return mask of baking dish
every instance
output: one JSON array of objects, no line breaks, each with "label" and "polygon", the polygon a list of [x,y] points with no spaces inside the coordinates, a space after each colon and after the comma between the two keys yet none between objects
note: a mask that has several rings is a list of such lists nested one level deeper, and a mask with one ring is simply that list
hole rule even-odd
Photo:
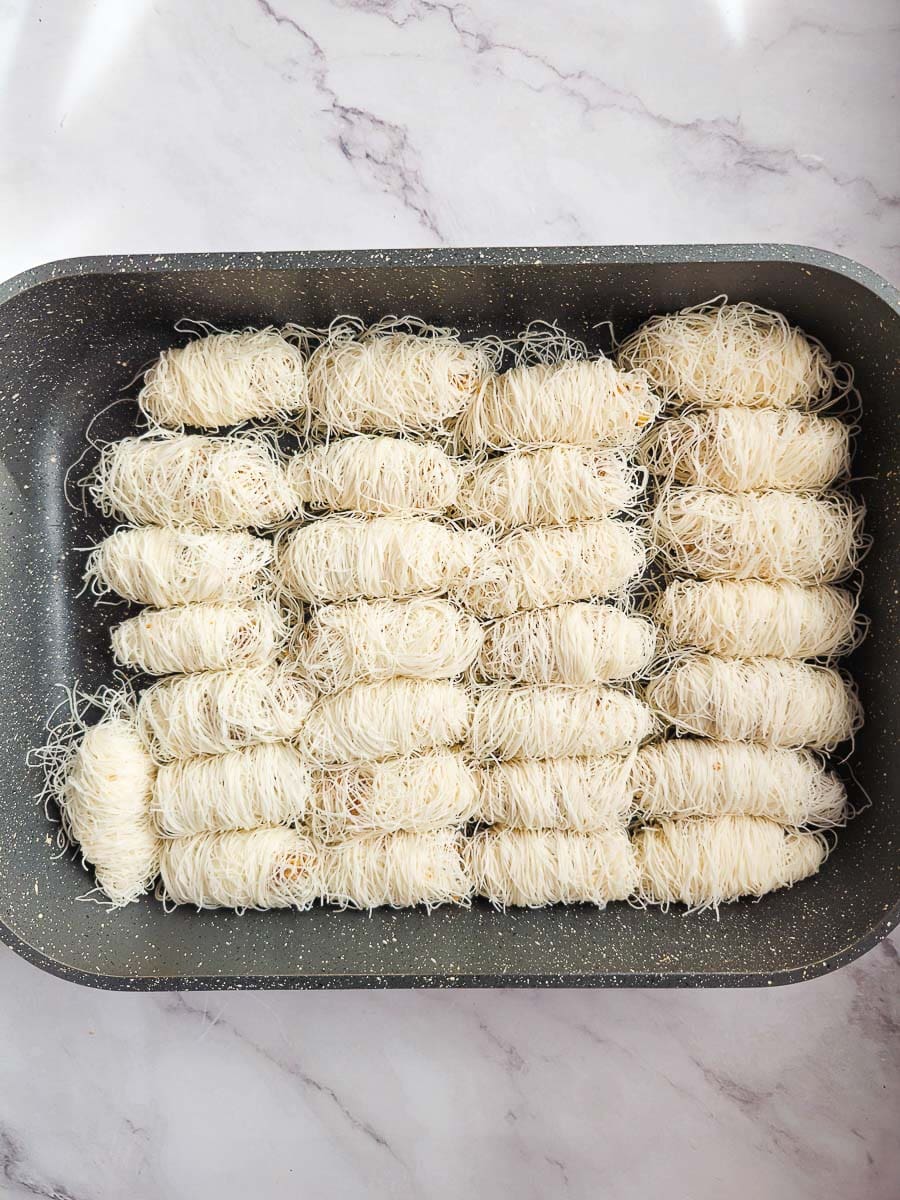
[{"label": "baking dish", "polygon": [[[818,975],[850,961],[876,943],[895,924],[900,910],[900,806],[893,793],[897,767],[898,593],[900,310],[897,290],[860,265],[819,250],[781,245],[509,248],[249,254],[187,254],[64,260],[30,270],[0,287],[0,391],[3,503],[0,513],[0,584],[4,676],[0,707],[0,936],[27,959],[67,979],[111,989],[390,987],[394,986],[726,986],[783,983]],[[859,681],[868,719],[845,771],[854,805],[872,804],[842,835],[836,852],[820,875],[790,890],[694,916],[614,905],[602,913],[585,907],[497,913],[481,902],[468,910],[343,912],[320,908],[305,914],[177,911],[167,916],[150,898],[114,913],[78,900],[91,882],[76,859],[54,859],[53,833],[34,797],[40,781],[25,763],[27,750],[44,739],[44,723],[68,683],[90,688],[110,679],[109,611],[79,593],[84,547],[101,531],[99,519],[65,504],[64,473],[83,451],[86,426],[162,347],[185,340],[173,327],[182,316],[202,317],[221,327],[287,322],[324,324],[337,314],[410,313],[472,333],[512,334],[533,318],[555,319],[596,348],[603,346],[609,319],[621,337],[648,316],[723,294],[781,310],[855,368],[865,407],[855,460],[856,488],[866,502],[873,548],[866,561],[863,607],[872,622],[868,638],[847,663]],[[122,403],[103,415],[96,431],[109,438],[134,431],[135,407]]]}]

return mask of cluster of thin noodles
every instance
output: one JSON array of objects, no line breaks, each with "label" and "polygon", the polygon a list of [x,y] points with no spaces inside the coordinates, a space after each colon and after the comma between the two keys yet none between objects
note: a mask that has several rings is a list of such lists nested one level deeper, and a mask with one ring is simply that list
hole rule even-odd
[{"label": "cluster of thin noodles", "polygon": [[[95,696],[70,695],[70,716],[53,726],[47,744],[32,754],[32,761],[44,769],[45,783],[42,798],[57,804],[65,837],[79,845],[83,862],[93,865],[97,884],[113,908],[135,901],[149,889],[158,871],[160,844],[150,816],[150,804],[156,770],[135,726],[133,699],[129,691],[106,688]],[[86,718],[93,709],[101,713],[99,722],[88,725]]]},{"label": "cluster of thin noodles", "polygon": [[244,532],[203,531],[195,529],[146,526],[119,529],[94,548],[89,556],[84,577],[98,597],[112,591],[130,601],[160,608],[173,605],[250,599],[264,590],[268,583],[268,570],[273,554],[271,542]]},{"label": "cluster of thin noodles", "polygon": [[315,446],[289,460],[288,477],[300,501],[314,510],[354,512],[378,516],[419,515],[439,515],[456,501],[461,467],[434,442],[419,442],[397,437],[358,435]]},{"label": "cluster of thin noodles", "polygon": [[488,544],[487,536],[477,531],[463,532],[424,518],[343,516],[323,519],[280,536],[276,546],[277,566],[285,590],[301,599],[318,603],[338,602],[358,598],[401,598],[427,594],[438,595],[471,570],[476,557]]},{"label": "cluster of thin noodles", "polygon": [[317,608],[288,654],[306,677],[322,692],[332,692],[359,682],[379,682],[399,675],[425,679],[451,678],[464,672],[478,655],[484,636],[480,623],[448,600],[422,597],[405,600],[360,600]]},{"label": "cluster of thin noodles", "polygon": [[389,317],[367,328],[361,320],[338,318],[318,344],[308,363],[309,400],[314,430],[337,434],[363,432],[395,433],[418,432],[435,429],[460,412],[496,368],[500,346],[490,341],[463,343],[453,329],[435,327],[417,319]]},{"label": "cluster of thin noodles", "polygon": [[849,390],[850,380],[818,342],[791,325],[783,315],[749,303],[728,304],[716,301],[670,314],[653,317],[620,345],[617,356],[620,367],[647,372],[655,391],[667,401],[704,406],[739,405],[756,408],[817,408]]},{"label": "cluster of thin noodles", "polygon": [[286,741],[296,737],[312,704],[312,692],[285,666],[264,666],[226,671],[213,671],[167,677],[152,685],[141,696],[137,716],[140,730],[158,763],[201,755],[218,754],[260,742]]},{"label": "cluster of thin noodles", "polygon": [[620,591],[643,570],[646,560],[646,549],[639,529],[634,525],[613,519],[604,518],[567,526],[520,530],[486,546],[474,561],[469,571],[452,590],[459,601],[477,616],[488,619],[506,616],[519,611],[537,609],[573,601],[610,596]]},{"label": "cluster of thin noodles", "polygon": [[829,828],[843,824],[847,816],[846,788],[837,776],[824,768],[821,757],[807,750],[791,750],[760,745],[689,738],[678,738],[642,746],[635,760],[633,778],[636,807],[648,817],[695,817],[752,816],[765,817],[787,826]]},{"label": "cluster of thin noodles", "polygon": [[652,516],[652,536],[673,570],[696,575],[703,579],[720,578],[786,580],[802,584],[821,584],[843,579],[855,569],[865,545],[862,534],[863,508],[849,496],[837,493],[821,497],[775,491],[728,494],[697,487],[681,487],[664,494]]},{"label": "cluster of thin noodles", "polygon": [[643,617],[629,615],[612,606],[576,602],[538,610],[517,613],[499,620],[488,628],[478,662],[479,671],[485,678],[525,683],[586,685],[605,681],[624,680],[640,674],[649,666],[656,648],[656,631],[652,623]]},{"label": "cluster of thin noodles", "polygon": [[497,684],[484,688],[478,698],[472,722],[471,747],[475,760],[535,758],[593,757],[628,750],[649,736],[653,728],[653,720],[646,705],[630,693],[601,686],[577,687]]},{"label": "cluster of thin noodles", "polygon": [[649,389],[647,377],[642,371],[622,371],[606,358],[587,360],[572,359],[514,367],[502,374],[487,377],[455,425],[455,443],[471,453],[562,444],[606,447],[635,444],[643,428],[655,419],[660,403]]},{"label": "cluster of thin noodles", "polygon": [[[514,342],[473,341],[413,318],[336,319],[329,328],[213,330],[163,354],[146,373],[139,400],[151,432],[105,445],[85,485],[102,513],[132,522],[92,549],[84,579],[90,589],[151,606],[112,630],[116,661],[162,678],[135,702],[129,691],[100,695],[101,722],[88,728],[78,709],[39,755],[63,820],[114,906],[137,899],[160,872],[163,902],[213,908],[434,906],[484,896],[498,908],[623,900],[704,908],[789,885],[816,871],[827,853],[824,835],[849,817],[845,788],[819,757],[853,736],[863,718],[852,682],[826,662],[856,646],[862,629],[853,594],[830,585],[854,572],[864,549],[861,505],[828,485],[849,478],[850,426],[817,412],[850,392],[853,375],[779,313],[722,299],[649,321],[620,346],[614,363],[552,325],[534,322]],[[659,642],[654,622],[598,600],[627,597],[648,559],[645,530],[627,518],[651,475],[656,477],[651,533],[670,578],[652,608],[669,652],[640,697],[608,685],[647,674]],[[319,440],[285,462],[276,435],[292,419]],[[269,418],[276,428],[214,437],[183,433]],[[664,721],[679,736],[646,744]],[[681,412],[649,429],[667,403]],[[637,812],[643,822],[630,840],[627,822]],[[278,530],[274,544],[249,530]],[[465,839],[468,822],[490,826]]]},{"label": "cluster of thin noodles", "polygon": [[560,445],[511,452],[472,465],[464,472],[452,513],[459,518],[489,526],[501,532],[524,526],[554,526],[601,518],[632,507],[643,488],[645,474],[633,465],[621,450]]},{"label": "cluster of thin noodles", "polygon": [[366,909],[387,906],[396,908],[422,905],[428,910],[447,903],[467,904],[471,893],[471,884],[464,869],[461,853],[463,838],[455,828],[421,832],[401,831],[358,835],[332,845],[323,857],[324,891],[326,901],[339,906]]},{"label": "cluster of thin noodles", "polygon": [[722,816],[712,819],[673,820],[664,818],[637,831],[633,840],[640,878],[637,894],[643,902],[665,905],[680,903],[693,910],[711,909],[748,895],[757,897],[791,885],[817,872],[828,852],[824,834],[790,830],[774,821],[754,816]]},{"label": "cluster of thin noodles", "polygon": [[213,429],[236,424],[252,418],[284,417],[305,409],[307,396],[306,369],[302,352],[295,344],[286,340],[276,328],[268,327],[230,332],[215,332],[196,338],[184,346],[165,350],[145,374],[143,387],[138,398],[139,405],[150,421],[158,425],[179,428],[185,425]]},{"label": "cluster of thin noodles", "polygon": [[284,742],[255,744],[220,754],[175,760],[158,768],[150,811],[163,837],[181,837],[209,831],[216,832],[298,822],[308,815],[311,804],[310,772],[296,748]]},{"label": "cluster of thin noodles", "polygon": [[785,409],[753,409],[731,406],[714,409],[698,409],[656,424],[641,444],[642,459],[653,473],[681,483],[738,492],[748,490],[779,489],[793,491],[816,491],[849,474],[849,425],[838,419]]},{"label": "cluster of thin noodles", "polygon": [[263,434],[237,434],[221,438],[173,433],[153,434],[123,439],[104,445],[98,465],[87,481],[89,493],[102,513],[140,525],[188,526],[224,530],[279,525],[299,507],[274,443]]},{"label": "cluster of thin noodles", "polygon": [[725,659],[711,655],[689,655],[660,675],[647,689],[646,702],[680,731],[728,741],[750,741],[783,748],[809,747],[827,751],[852,738],[863,720],[857,694],[847,678],[837,670],[807,663],[773,658]]},{"label": "cluster of thin noodles", "polygon": [[632,812],[632,785],[633,755],[601,757],[571,757],[541,760],[529,759],[497,762],[479,769],[477,819],[483,823],[524,829],[557,829],[586,832],[623,826]]},{"label": "cluster of thin noodles", "polygon": [[787,581],[731,580],[722,579],[701,581],[684,579],[671,582],[655,603],[653,616],[674,647],[700,649],[728,657],[771,656],[785,658],[829,657],[848,653],[858,643],[862,628],[857,612],[857,598],[850,592],[830,586],[805,587]]},{"label": "cluster of thin noodles", "polygon": [[497,908],[517,906],[534,908],[552,904],[588,903],[603,907],[610,901],[626,899],[635,889],[638,879],[634,852],[624,825],[614,828],[587,833],[553,830],[489,829],[475,834],[466,845],[466,863],[476,894],[485,897]]},{"label": "cluster of thin noodles", "polygon": [[171,838],[163,843],[160,866],[161,882],[159,894],[164,903],[194,905],[197,909],[234,908],[239,910],[282,908],[308,909],[323,892],[320,852],[313,842],[298,830],[282,826],[262,827],[253,829],[203,833],[188,837]]},{"label": "cluster of thin noodles", "polygon": [[470,700],[464,689],[449,682],[403,678],[395,678],[379,683],[361,683],[319,700],[306,718],[299,739],[300,748],[312,764],[321,766],[373,762],[386,758],[414,754],[460,743],[468,732],[470,721]]},{"label": "cluster of thin noodles", "polygon": [[420,832],[464,825],[474,817],[478,804],[478,790],[473,772],[460,755],[450,751],[435,751],[352,766],[339,766],[316,771],[314,779],[313,831],[324,841],[377,831],[390,832],[405,830]]},{"label": "cluster of thin noodles", "polygon": [[115,658],[119,664],[135,667],[148,674],[159,675],[256,666],[272,662],[286,640],[288,631],[283,615],[278,606],[269,601],[258,600],[241,603],[216,603],[194,604],[155,610],[148,609],[116,626],[110,635]]}]

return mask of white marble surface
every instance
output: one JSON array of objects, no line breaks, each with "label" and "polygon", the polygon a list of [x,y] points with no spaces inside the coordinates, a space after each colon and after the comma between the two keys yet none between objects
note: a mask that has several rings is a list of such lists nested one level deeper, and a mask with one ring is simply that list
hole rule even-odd
[{"label": "white marble surface", "polygon": [[694,0],[690,5],[654,0],[628,5],[612,0],[438,2],[434,0],[82,0],[2,0],[4,233],[0,269],[4,276],[38,261],[90,252],[204,249],[280,249],[395,245],[777,240],[811,243],[844,252],[896,277],[900,272],[900,165],[894,147],[899,12],[895,0]]},{"label": "white marble surface", "polygon": [[0,1196],[81,1200],[258,1200],[284,1196],[454,1199],[487,1196],[540,1200],[555,1196],[628,1200],[664,1195],[679,1200],[896,1200],[898,1192],[898,954],[892,942],[833,976],[772,992],[557,991],[194,994],[145,996],[99,993],[59,982],[7,954],[0,956],[3,986],[0,995]]},{"label": "white marble surface", "polygon": [[[122,251],[456,244],[788,240],[836,249],[900,280],[900,166],[894,147],[900,14],[893,0],[696,0],[695,4],[496,0],[473,4],[412,0],[102,0],[59,3],[0,0],[2,276],[54,257]],[[787,989],[759,992],[539,992],[118,995],[80,990],[0,952],[0,1196],[88,1200],[311,1196],[426,1197],[481,1195],[691,1198],[763,1195],[769,1200],[894,1200],[900,1193],[900,974],[895,940],[835,975]]]}]

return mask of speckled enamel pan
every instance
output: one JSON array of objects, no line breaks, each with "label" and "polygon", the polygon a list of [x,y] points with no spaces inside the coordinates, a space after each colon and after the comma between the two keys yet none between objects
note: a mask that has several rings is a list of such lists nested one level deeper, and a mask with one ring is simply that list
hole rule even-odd
[{"label": "speckled enamel pan", "polygon": [[[74,259],[35,268],[0,287],[0,395],[3,449],[1,570],[4,680],[0,698],[0,936],[29,961],[64,978],[109,989],[295,988],[421,986],[757,986],[807,979],[849,963],[887,934],[900,912],[900,801],[896,798],[897,735],[900,490],[900,299],[896,290],[861,265],[811,248],[779,245],[360,251],[316,253],[212,254]],[[151,898],[114,913],[78,900],[92,882],[75,858],[54,858],[53,832],[34,797],[41,781],[25,764],[27,748],[42,743],[46,718],[73,680],[89,688],[110,679],[109,612],[79,593],[84,547],[101,533],[98,517],[68,508],[63,497],[65,469],[82,453],[86,426],[163,347],[184,340],[172,327],[181,316],[198,316],[227,328],[291,321],[322,325],[341,312],[369,317],[410,313],[472,333],[512,334],[532,318],[554,319],[598,347],[608,318],[622,336],[651,314],[693,304],[722,293],[781,310],[855,367],[865,406],[854,466],[874,545],[866,561],[863,606],[872,623],[869,637],[850,659],[868,716],[850,762],[852,803],[871,806],[842,834],[837,851],[820,875],[789,890],[691,917],[614,905],[607,910],[561,908],[500,914],[477,902],[470,910],[342,912],[320,907],[304,914],[177,911],[168,916]],[[98,436],[120,436],[133,431],[137,408],[122,403],[99,419]]]}]

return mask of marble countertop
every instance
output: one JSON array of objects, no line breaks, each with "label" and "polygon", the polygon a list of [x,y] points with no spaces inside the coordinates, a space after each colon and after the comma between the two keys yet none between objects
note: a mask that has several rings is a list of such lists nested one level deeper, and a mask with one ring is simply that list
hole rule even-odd
[{"label": "marble countertop", "polygon": [[[0,277],[52,258],[105,252],[401,246],[771,240],[810,243],[849,255],[900,282],[900,169],[894,147],[900,20],[893,0],[850,6],[838,0],[699,0],[693,5],[574,0],[551,4],[417,0],[73,0],[0,2],[0,73],[5,93]],[[656,1194],[700,1200],[760,1194],[771,1200],[896,1200],[900,1175],[899,941],[892,939],[835,975],[774,991],[535,991],[126,995],[93,992],[56,980],[0,949],[0,1196],[95,1200],[201,1200],[278,1195],[455,1198],[464,1195],[643,1197]]]}]

